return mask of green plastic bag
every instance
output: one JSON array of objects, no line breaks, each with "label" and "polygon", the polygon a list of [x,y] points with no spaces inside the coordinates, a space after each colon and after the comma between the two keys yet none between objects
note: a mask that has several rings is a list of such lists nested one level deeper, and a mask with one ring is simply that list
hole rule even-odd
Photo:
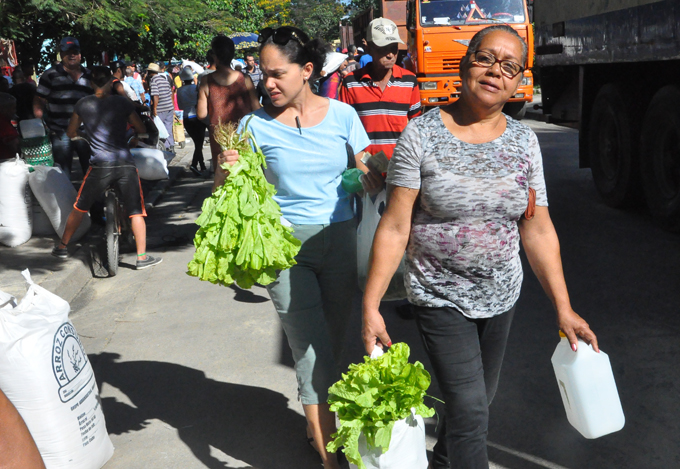
[{"label": "green plastic bag", "polygon": [[360,177],[364,174],[360,169],[356,168],[346,169],[342,174],[341,183],[342,188],[348,193],[355,193],[361,191],[363,188]]}]

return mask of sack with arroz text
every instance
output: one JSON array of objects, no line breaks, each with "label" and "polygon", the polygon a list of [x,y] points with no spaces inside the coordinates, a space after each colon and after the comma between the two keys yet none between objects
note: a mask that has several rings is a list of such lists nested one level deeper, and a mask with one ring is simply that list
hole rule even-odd
[{"label": "sack with arroz text", "polygon": [[75,329],[68,317],[70,307],[67,302],[33,282],[26,269],[22,273],[29,287],[25,297],[17,304],[13,297],[0,291],[0,387],[19,412],[34,439],[47,469],[100,469],[113,455],[113,446],[107,432],[93,370]]}]

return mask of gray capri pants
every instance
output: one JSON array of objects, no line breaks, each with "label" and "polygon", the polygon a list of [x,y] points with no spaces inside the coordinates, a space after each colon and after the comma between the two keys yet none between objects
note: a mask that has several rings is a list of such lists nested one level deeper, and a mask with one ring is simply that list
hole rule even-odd
[{"label": "gray capri pants", "polygon": [[304,405],[327,403],[329,387],[340,379],[339,362],[344,342],[345,334],[357,286],[356,253],[356,220],[320,225],[293,225],[295,237],[303,243],[296,259],[297,265],[280,273],[278,279],[267,287],[269,293],[281,320],[295,363],[299,397]]}]

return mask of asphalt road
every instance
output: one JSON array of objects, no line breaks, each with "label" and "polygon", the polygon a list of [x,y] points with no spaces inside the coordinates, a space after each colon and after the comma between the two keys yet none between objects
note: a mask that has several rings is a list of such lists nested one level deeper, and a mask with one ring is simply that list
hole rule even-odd
[{"label": "asphalt road", "polygon": [[[117,450],[106,468],[226,468],[291,469],[319,467],[318,459],[304,441],[304,419],[296,394],[292,362],[271,302],[262,288],[245,291],[214,286],[187,276],[184,272],[193,252],[191,242],[202,199],[209,194],[210,183],[188,175],[178,180],[148,219],[149,252],[163,254],[164,264],[138,273],[130,268],[135,255],[127,255],[117,278],[93,279],[72,303],[74,322],[93,363],[100,387],[108,428]],[[657,229],[644,210],[620,211],[605,206],[596,195],[589,171],[578,169],[576,131],[526,120],[537,133],[543,150],[551,214],[561,241],[564,266],[573,306],[590,324],[599,337],[601,347],[610,357],[627,421],[623,431],[595,440],[586,440],[568,424],[549,360],[559,340],[551,306],[525,263],[525,279],[511,334],[497,397],[491,408],[489,450],[494,469],[570,468],[625,469],[680,468],[680,372],[677,365],[680,342],[680,236]],[[392,340],[410,343],[413,358],[428,363],[412,321],[401,319],[388,305],[384,312]],[[360,323],[357,306],[347,302],[354,312],[347,339],[346,363],[360,361],[363,351],[359,336]],[[431,448],[436,420],[428,422],[429,444]],[[439,393],[435,382],[431,390],[435,396]]]}]

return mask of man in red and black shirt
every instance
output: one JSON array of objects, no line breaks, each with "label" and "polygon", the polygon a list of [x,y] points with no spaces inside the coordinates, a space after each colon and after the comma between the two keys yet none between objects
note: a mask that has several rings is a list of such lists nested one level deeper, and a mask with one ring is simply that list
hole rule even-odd
[{"label": "man in red and black shirt", "polygon": [[339,100],[353,106],[357,112],[371,141],[371,145],[365,150],[374,155],[381,150],[391,159],[397,140],[409,121],[422,113],[418,84],[414,74],[396,65],[399,43],[403,43],[399,36],[396,24],[387,18],[376,18],[369,25],[367,31],[367,41],[368,53],[373,57],[373,61],[344,78]]}]

